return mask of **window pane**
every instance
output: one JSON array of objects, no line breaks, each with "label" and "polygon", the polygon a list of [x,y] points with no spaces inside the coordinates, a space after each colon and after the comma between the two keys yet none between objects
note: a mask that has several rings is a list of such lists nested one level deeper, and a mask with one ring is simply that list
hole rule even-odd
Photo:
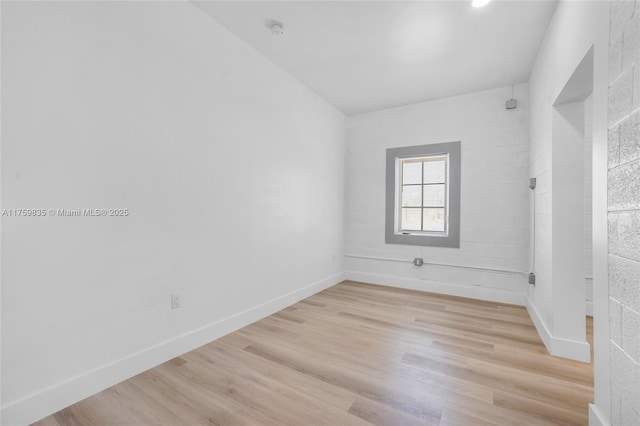
[{"label": "window pane", "polygon": [[402,207],[421,207],[422,189],[422,185],[402,186]]},{"label": "window pane", "polygon": [[445,183],[445,160],[439,160],[437,161],[426,161],[424,164],[424,183]]},{"label": "window pane", "polygon": [[401,230],[414,231],[421,231],[421,208],[402,208],[401,226]]},{"label": "window pane", "polygon": [[423,211],[423,231],[441,232],[445,231],[445,208],[432,208],[426,209],[426,207]]},{"label": "window pane", "polygon": [[402,176],[403,180],[403,184],[418,184],[422,183],[422,162],[403,162],[403,174]]},{"label": "window pane", "polygon": [[445,207],[445,184],[438,184],[436,185],[424,185],[424,206],[435,207]]}]

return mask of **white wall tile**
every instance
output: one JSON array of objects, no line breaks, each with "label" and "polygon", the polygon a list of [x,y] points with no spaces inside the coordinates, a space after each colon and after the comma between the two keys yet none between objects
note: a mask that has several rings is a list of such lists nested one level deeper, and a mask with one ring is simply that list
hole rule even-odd
[{"label": "white wall tile", "polygon": [[609,314],[610,336],[611,340],[619,346],[623,345],[622,344],[622,333],[621,329],[622,321],[622,305],[617,300],[613,298],[609,298]]},{"label": "white wall tile", "polygon": [[618,233],[615,241],[613,241],[615,249],[620,256],[640,262],[640,211],[630,211],[628,212],[622,212],[617,215],[617,219]]},{"label": "white wall tile", "polygon": [[610,295],[618,300],[624,305],[630,307],[636,311],[640,311],[640,292],[638,283],[640,283],[640,262],[613,255],[609,255],[609,277]]},{"label": "white wall tile", "polygon": [[622,348],[633,360],[640,360],[640,313],[635,311],[625,305],[622,309]]}]

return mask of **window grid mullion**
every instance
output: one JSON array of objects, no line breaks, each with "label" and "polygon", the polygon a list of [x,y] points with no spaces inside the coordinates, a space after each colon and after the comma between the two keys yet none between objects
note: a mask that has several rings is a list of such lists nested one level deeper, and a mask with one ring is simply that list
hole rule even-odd
[{"label": "window grid mullion", "polygon": [[[399,219],[400,229],[403,230],[405,226],[403,218],[404,206],[403,207],[404,187],[404,161],[400,161],[400,190],[399,213]],[[397,205],[396,208],[398,208]]]},{"label": "window grid mullion", "polygon": [[420,214],[421,228],[420,226],[421,231],[424,231],[424,225],[423,221],[424,217],[424,160],[421,164],[421,171],[422,169],[421,178],[421,197],[420,201],[421,209]]},{"label": "window grid mullion", "polygon": [[404,184],[403,182],[402,186],[427,186],[440,185],[444,185],[447,183],[445,182],[432,182],[432,183],[414,184]]},{"label": "window grid mullion", "polygon": [[443,209],[444,217],[444,231],[448,233],[448,196],[449,182],[448,184],[449,178],[449,162],[448,160],[444,162],[445,166],[445,177],[446,185],[445,183],[444,204],[444,211]]}]

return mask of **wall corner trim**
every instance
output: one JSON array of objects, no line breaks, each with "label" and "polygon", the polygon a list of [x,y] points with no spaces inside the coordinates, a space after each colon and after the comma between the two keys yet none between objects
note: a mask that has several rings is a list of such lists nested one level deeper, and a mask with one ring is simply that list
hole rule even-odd
[{"label": "wall corner trim", "polygon": [[344,281],[344,273],[340,272],[240,312],[160,343],[156,345],[81,374],[66,381],[44,389],[21,400],[10,402],[0,409],[1,424],[12,425],[25,425],[30,424],[94,394],[180,355],[190,351],[259,320],[338,283]]},{"label": "wall corner trim", "polygon": [[589,343],[585,341],[584,342],[560,338],[553,335],[540,315],[533,302],[528,296],[526,299],[526,308],[547,350],[551,355],[575,360],[585,362],[590,362],[591,358],[590,347]]}]

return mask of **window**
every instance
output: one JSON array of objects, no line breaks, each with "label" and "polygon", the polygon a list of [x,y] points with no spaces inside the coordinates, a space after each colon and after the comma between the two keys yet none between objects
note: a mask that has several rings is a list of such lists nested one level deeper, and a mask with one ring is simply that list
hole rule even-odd
[{"label": "window", "polygon": [[448,159],[448,155],[435,155],[423,157],[399,159],[400,212],[398,230],[404,232],[446,232],[446,204],[447,193],[446,189]]},{"label": "window", "polygon": [[387,149],[386,243],[448,247],[459,247],[460,203],[460,142],[446,143]]}]

